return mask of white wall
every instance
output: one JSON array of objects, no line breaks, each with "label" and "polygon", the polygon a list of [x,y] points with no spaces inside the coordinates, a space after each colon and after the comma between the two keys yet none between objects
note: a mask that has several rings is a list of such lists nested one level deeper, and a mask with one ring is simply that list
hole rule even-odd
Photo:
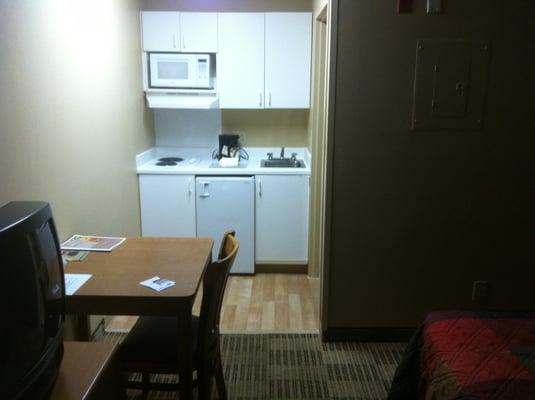
[{"label": "white wall", "polygon": [[217,109],[213,110],[185,110],[163,109],[154,109],[155,120],[156,146],[161,147],[186,147],[190,148],[201,147],[216,148],[218,144],[218,135],[222,133],[221,124],[221,110]]},{"label": "white wall", "polygon": [[141,81],[138,13],[139,0],[16,0],[0,0],[0,205],[12,200],[45,200],[51,203],[61,239],[75,233],[134,235],[139,234],[139,211],[137,181],[134,158],[135,154],[153,145],[152,115],[145,110]]},{"label": "white wall", "polygon": [[322,10],[326,5],[330,3],[330,0],[312,0],[313,6],[314,17],[316,17]]}]

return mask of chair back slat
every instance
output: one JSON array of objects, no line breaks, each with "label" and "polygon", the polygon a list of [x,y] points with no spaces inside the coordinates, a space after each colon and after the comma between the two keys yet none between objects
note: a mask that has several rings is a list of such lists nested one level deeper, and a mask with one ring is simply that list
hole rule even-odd
[{"label": "chair back slat", "polygon": [[239,247],[239,243],[235,236],[235,231],[229,231],[225,233],[219,252],[219,258],[208,266],[203,279],[203,295],[200,314],[198,337],[199,350],[202,352],[208,352],[218,340],[219,334],[219,326],[220,312],[226,284],[228,279],[229,273],[235,259]]}]

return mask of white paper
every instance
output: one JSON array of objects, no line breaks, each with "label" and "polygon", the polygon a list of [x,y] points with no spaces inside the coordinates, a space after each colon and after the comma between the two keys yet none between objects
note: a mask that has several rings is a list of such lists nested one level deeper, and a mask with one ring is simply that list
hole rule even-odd
[{"label": "white paper", "polygon": [[72,295],[93,275],[89,274],[69,274],[65,273],[65,287],[66,295]]},{"label": "white paper", "polygon": [[228,157],[224,157],[219,160],[219,166],[224,168],[231,167],[238,167],[239,165],[239,157],[231,157],[233,158]]},{"label": "white paper", "polygon": [[167,288],[175,285],[175,282],[167,279],[163,279],[157,276],[154,277],[144,281],[140,282],[141,285],[148,287],[159,292]]}]

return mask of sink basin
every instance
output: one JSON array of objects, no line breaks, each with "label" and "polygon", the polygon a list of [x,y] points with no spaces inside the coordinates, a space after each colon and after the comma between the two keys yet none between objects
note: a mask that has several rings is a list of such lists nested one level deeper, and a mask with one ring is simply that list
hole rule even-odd
[{"label": "sink basin", "polygon": [[266,168],[304,168],[305,164],[303,160],[281,159],[262,159],[261,162],[261,167]]}]

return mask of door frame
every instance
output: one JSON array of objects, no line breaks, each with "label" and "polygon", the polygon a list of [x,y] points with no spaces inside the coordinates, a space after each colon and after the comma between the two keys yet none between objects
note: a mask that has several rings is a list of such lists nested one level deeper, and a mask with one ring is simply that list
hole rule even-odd
[{"label": "door frame", "polygon": [[321,289],[320,298],[320,336],[322,341],[327,340],[327,335],[329,319],[329,301],[331,258],[332,220],[332,209],[334,142],[334,135],[335,127],[334,122],[336,91],[336,77],[338,34],[338,24],[339,0],[329,0],[327,11],[327,28],[326,53],[328,57],[326,64],[326,107],[325,124],[326,134],[325,167],[324,213],[323,236],[323,258],[321,263],[320,278],[320,285]]}]

